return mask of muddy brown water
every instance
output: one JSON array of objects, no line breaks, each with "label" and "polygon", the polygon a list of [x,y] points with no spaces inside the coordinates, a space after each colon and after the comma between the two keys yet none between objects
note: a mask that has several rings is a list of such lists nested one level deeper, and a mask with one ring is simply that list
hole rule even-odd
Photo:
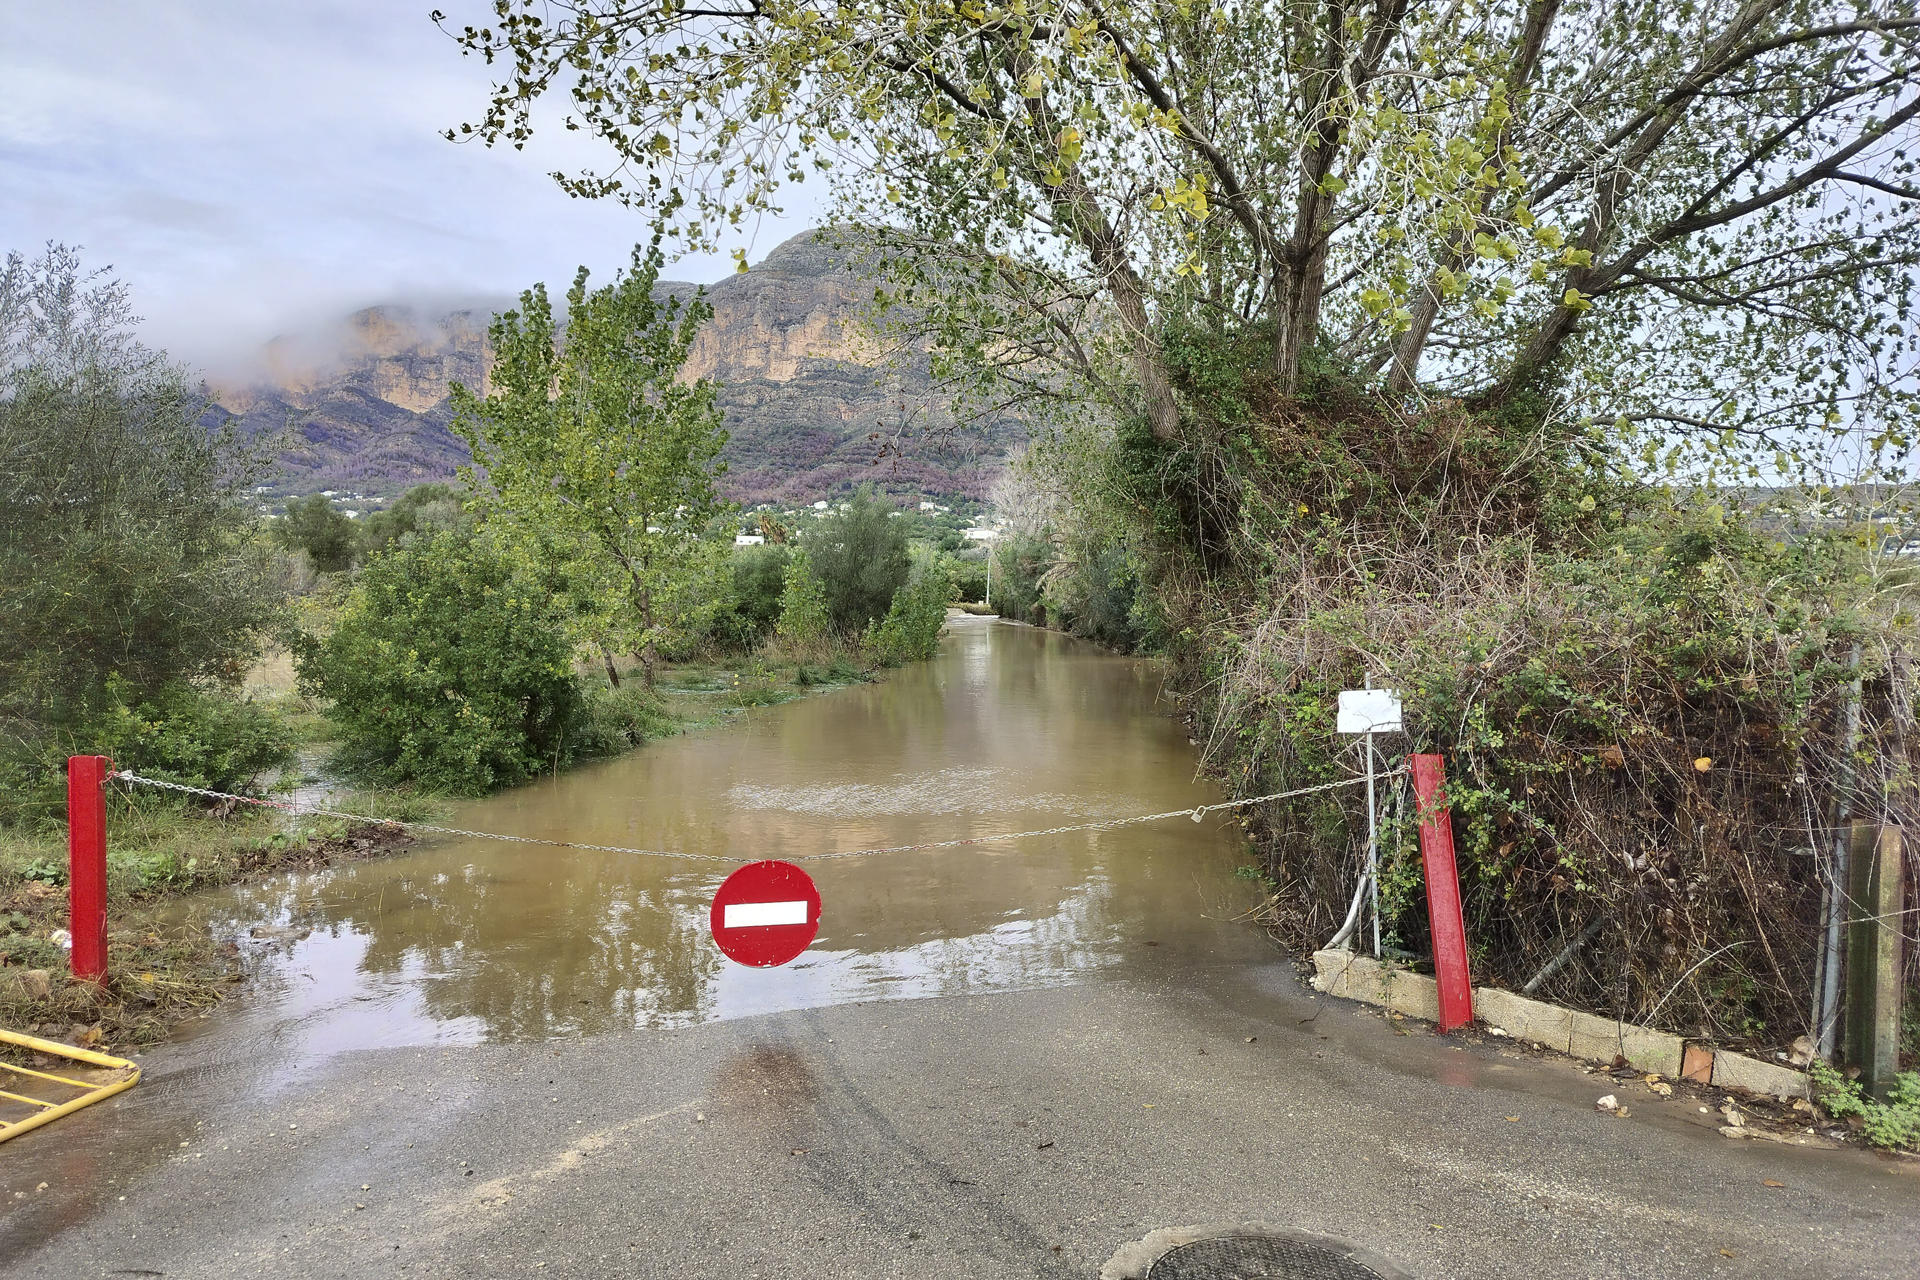
[{"label": "muddy brown water", "polygon": [[[268,1044],[294,1060],[372,1046],[538,1039],[688,1023],[833,1003],[1033,987],[1146,964],[1159,973],[1182,953],[1232,962],[1272,958],[1271,946],[1239,917],[1253,902],[1250,884],[1234,875],[1245,849],[1229,816],[808,864],[824,899],[820,932],[807,954],[780,970],[747,969],[722,958],[708,933],[708,903],[729,868],[722,864],[447,838],[399,855],[245,886],[199,899],[188,909],[259,955],[256,983],[185,1034]],[[1195,752],[1161,695],[1156,666],[1030,627],[956,618],[936,660],[894,672],[887,680],[742,713],[723,727],[657,742],[620,758],[457,807],[445,825],[600,844],[719,853],[745,861],[988,835],[1179,808],[1222,798],[1195,777]]]}]

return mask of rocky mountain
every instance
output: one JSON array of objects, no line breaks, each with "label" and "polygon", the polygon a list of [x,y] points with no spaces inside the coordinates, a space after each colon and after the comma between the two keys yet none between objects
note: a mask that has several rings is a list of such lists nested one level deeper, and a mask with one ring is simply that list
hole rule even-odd
[{"label": "rocky mountain", "polygon": [[[960,433],[943,433],[945,419],[923,371],[880,362],[856,323],[856,311],[873,293],[840,253],[805,233],[775,248],[762,262],[707,289],[714,315],[702,329],[689,356],[687,375],[715,379],[731,439],[726,450],[728,496],[743,502],[812,500],[870,480],[897,494],[981,494],[1005,450],[1024,435],[1018,421],[1004,420]],[[354,313],[335,332],[277,339],[264,352],[258,374],[217,386],[211,425],[232,424],[249,437],[268,437],[279,456],[276,488],[292,494],[338,489],[388,495],[415,483],[449,478],[469,455],[450,428],[449,382],[483,386],[490,360],[485,333],[490,316],[513,302],[485,299],[458,307],[378,306]],[[689,296],[695,286],[675,283],[661,288]]]}]

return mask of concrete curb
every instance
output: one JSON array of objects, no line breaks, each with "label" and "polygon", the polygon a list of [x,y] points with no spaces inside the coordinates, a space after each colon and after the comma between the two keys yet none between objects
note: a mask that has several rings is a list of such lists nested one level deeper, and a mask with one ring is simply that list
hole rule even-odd
[{"label": "concrete curb", "polygon": [[[1477,1020],[1516,1038],[1578,1058],[1610,1064],[1620,1056],[1639,1071],[1786,1099],[1811,1097],[1806,1073],[1642,1026],[1606,1019],[1494,988],[1480,987],[1473,990]],[[1437,1021],[1438,998],[1436,980],[1396,965],[1345,951],[1323,950],[1314,953],[1314,987],[1323,993],[1383,1006],[1410,1017]]]}]

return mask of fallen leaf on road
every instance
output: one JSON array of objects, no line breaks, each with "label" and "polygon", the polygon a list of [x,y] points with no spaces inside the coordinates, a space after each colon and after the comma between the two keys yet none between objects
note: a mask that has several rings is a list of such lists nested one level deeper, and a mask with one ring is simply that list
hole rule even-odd
[{"label": "fallen leaf on road", "polygon": [[1783,1188],[1786,1184],[1780,1181],[1772,1179],[1767,1179],[1763,1181],[1763,1186],[1770,1188]]},{"label": "fallen leaf on road", "polygon": [[1046,1140],[1036,1144],[1036,1149],[1042,1150],[1050,1148],[1054,1146],[1054,1140]]},{"label": "fallen leaf on road", "polygon": [[1143,1104],[1143,1108],[1148,1109],[1154,1109],[1157,1104]]},{"label": "fallen leaf on road", "polygon": [[1736,1255],[1730,1250],[1722,1247],[1719,1251],[1721,1256],[1729,1258],[1734,1258]]},{"label": "fallen leaf on road", "polygon": [[1518,1122],[1521,1117],[1517,1116],[1505,1116],[1504,1119],[1508,1122]]}]

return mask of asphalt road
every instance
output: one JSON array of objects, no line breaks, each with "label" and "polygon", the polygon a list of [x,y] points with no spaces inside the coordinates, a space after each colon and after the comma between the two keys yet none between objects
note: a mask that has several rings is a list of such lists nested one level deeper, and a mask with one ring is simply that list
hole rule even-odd
[{"label": "asphalt road", "polygon": [[1159,1227],[1248,1219],[1352,1239],[1419,1277],[1913,1277],[1920,1274],[1920,1173],[1911,1161],[1722,1139],[1692,1101],[1633,1097],[1625,1120],[1593,1110],[1597,1085],[1566,1061],[1540,1062],[1493,1042],[1458,1045],[1301,990],[1287,965],[1201,967],[1174,958],[1142,977],[1044,990],[855,1004],[562,1042],[355,1051],[265,1078],[246,1061],[158,1055],[140,1089],[0,1149],[0,1255],[6,1276],[331,1276],[1093,1277],[1116,1248]]}]

